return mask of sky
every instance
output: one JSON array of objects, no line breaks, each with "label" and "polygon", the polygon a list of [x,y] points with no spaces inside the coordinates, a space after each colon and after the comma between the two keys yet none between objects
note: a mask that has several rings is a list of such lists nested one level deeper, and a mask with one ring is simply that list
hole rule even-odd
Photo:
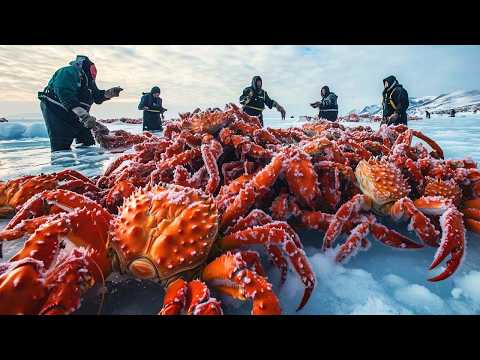
[{"label": "sky", "polygon": [[[320,88],[327,84],[338,96],[339,109],[342,114],[368,105],[381,103],[382,79],[392,74],[396,76],[412,97],[438,95],[458,90],[469,90],[480,89],[480,46],[369,46],[353,45],[349,46],[251,45],[219,46],[194,45],[190,46],[100,45],[91,46],[61,45],[29,46],[0,45],[0,117],[14,118],[40,115],[37,92],[42,90],[57,69],[68,64],[78,54],[88,55],[97,66],[97,84],[100,89],[106,89],[118,85],[125,89],[118,98],[93,106],[91,113],[99,118],[142,117],[137,108],[142,92],[148,91],[155,85],[160,87],[167,118],[176,117],[179,112],[191,111],[196,108],[222,107],[229,102],[237,103],[242,90],[249,85],[254,74],[263,77],[263,87],[273,99],[285,107],[288,116],[315,115],[316,111],[308,105],[320,99]],[[266,110],[264,117],[279,117],[277,110]]]}]

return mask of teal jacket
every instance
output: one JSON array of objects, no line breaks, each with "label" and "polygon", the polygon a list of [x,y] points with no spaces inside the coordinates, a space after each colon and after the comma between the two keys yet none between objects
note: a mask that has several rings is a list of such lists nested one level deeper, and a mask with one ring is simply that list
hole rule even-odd
[{"label": "teal jacket", "polygon": [[100,104],[107,100],[105,97],[105,91],[97,88],[95,81],[87,76],[84,71],[71,64],[70,66],[63,67],[56,71],[50,80],[47,86],[42,94],[62,104],[68,111],[73,108],[81,106],[88,111],[93,103]]}]

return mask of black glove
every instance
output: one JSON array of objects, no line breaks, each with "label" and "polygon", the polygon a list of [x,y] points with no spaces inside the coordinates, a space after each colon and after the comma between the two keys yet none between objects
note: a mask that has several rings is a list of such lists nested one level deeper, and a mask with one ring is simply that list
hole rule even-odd
[{"label": "black glove", "polygon": [[123,89],[121,87],[117,86],[118,87],[111,88],[105,91],[105,97],[109,99],[113,97],[118,97],[121,91],[123,91]]},{"label": "black glove", "polygon": [[81,107],[77,107],[72,109],[72,113],[73,112],[78,116],[79,120],[83,125],[86,129],[91,129],[95,126],[96,122],[96,118],[90,115],[86,110]]}]

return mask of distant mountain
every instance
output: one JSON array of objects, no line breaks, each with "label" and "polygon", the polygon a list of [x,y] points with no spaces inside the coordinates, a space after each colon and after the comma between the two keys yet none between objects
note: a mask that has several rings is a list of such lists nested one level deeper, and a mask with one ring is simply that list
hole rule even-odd
[{"label": "distant mountain", "polygon": [[[457,112],[469,112],[478,109],[480,110],[480,90],[473,90],[471,91],[454,91],[454,92],[437,96],[428,96],[416,98],[414,97],[409,98],[410,105],[407,113],[410,115],[424,116],[426,110],[432,113],[449,113],[453,108]],[[350,111],[349,114],[354,113],[358,115],[382,115],[382,109],[381,104],[375,104],[364,107],[359,113],[355,110]]]}]

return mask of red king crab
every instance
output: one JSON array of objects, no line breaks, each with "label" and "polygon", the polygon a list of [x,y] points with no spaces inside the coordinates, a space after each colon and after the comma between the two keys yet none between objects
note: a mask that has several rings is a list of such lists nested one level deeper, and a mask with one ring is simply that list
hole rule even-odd
[{"label": "red king crab", "polygon": [[[9,262],[2,264],[0,271],[0,314],[69,314],[77,309],[86,290],[103,281],[113,271],[127,272],[139,278],[157,280],[168,286],[161,314],[221,314],[220,302],[210,297],[205,283],[222,293],[242,300],[253,299],[253,314],[280,314],[280,304],[265,276],[257,253],[250,251],[223,251],[251,244],[262,244],[277,256],[277,265],[287,266],[280,252],[285,251],[295,268],[308,285],[300,308],[306,303],[313,288],[315,278],[295,233],[286,223],[273,221],[265,214],[254,213],[235,222],[231,228],[220,230],[222,225],[215,201],[200,190],[173,185],[159,185],[139,189],[126,199],[117,216],[111,215],[95,202],[75,193],[64,190],[47,191],[37,195],[28,201],[0,234],[0,241],[17,239],[27,233],[31,234],[24,246]],[[190,282],[182,279],[199,278]]]}]

